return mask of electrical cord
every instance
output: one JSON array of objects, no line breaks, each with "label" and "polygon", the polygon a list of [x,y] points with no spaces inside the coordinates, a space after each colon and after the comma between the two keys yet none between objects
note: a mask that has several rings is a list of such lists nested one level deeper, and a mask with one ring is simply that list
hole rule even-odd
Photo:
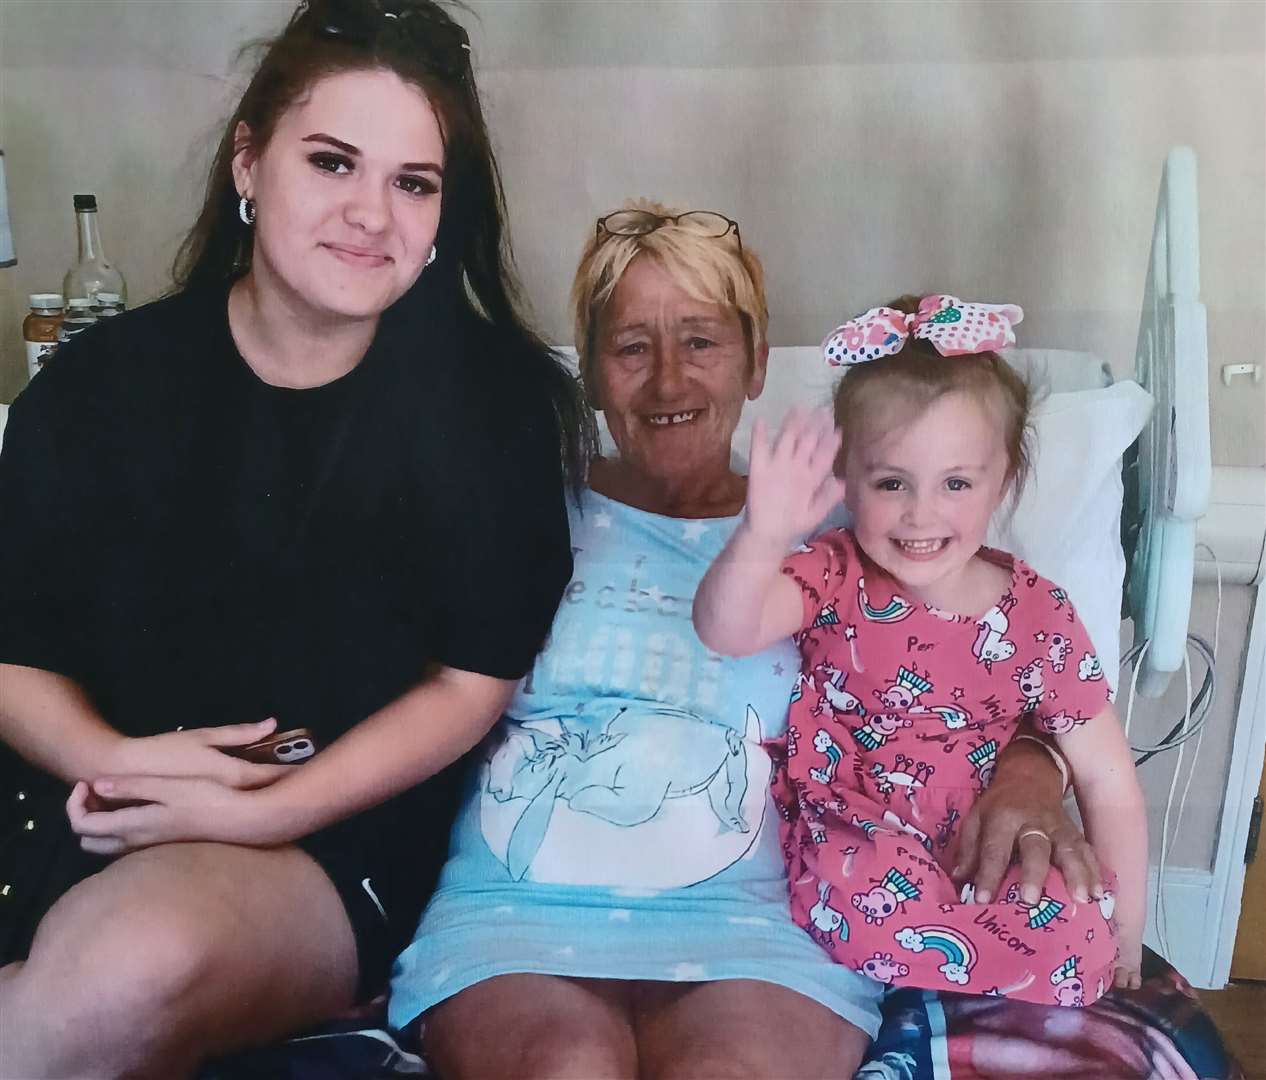
[{"label": "electrical cord", "polygon": [[[1176,843],[1181,829],[1188,796],[1200,756],[1207,721],[1216,696],[1216,660],[1219,646],[1223,595],[1221,568],[1215,553],[1207,544],[1201,543],[1196,548],[1205,548],[1213,561],[1217,577],[1217,597],[1213,647],[1197,635],[1188,634],[1183,660],[1186,693],[1184,715],[1156,745],[1151,747],[1130,747],[1141,756],[1135,760],[1136,767],[1166,750],[1177,749],[1178,753],[1171,778],[1161,825],[1161,839],[1153,908],[1153,922],[1163,954],[1170,957],[1165,885],[1171,844]],[[1122,665],[1133,663],[1125,723],[1127,739],[1134,705],[1138,678],[1150,641],[1145,641],[1129,650],[1122,659]],[[1183,764],[1185,745],[1193,736],[1196,740],[1172,831],[1170,827],[1170,817]],[[1190,652],[1194,648],[1206,665],[1205,677],[1194,698],[1191,689]]]},{"label": "electrical cord", "polygon": [[[1194,650],[1206,664],[1205,675],[1194,697],[1188,697],[1189,706],[1183,715],[1155,745],[1148,747],[1131,745],[1131,750],[1140,755],[1135,761],[1136,767],[1162,752],[1176,748],[1197,735],[1207,720],[1216,696],[1215,650],[1199,635],[1188,635],[1187,644],[1189,650]],[[1128,734],[1130,716],[1133,708],[1134,694],[1141,662],[1149,643],[1145,641],[1129,649],[1122,659],[1122,665],[1136,661],[1127,708],[1126,729]],[[1185,659],[1185,669],[1189,675],[1189,661]]]},{"label": "electrical cord", "polygon": [[[1214,551],[1202,541],[1196,548],[1207,551],[1216,571],[1217,594],[1213,646],[1197,635],[1189,634],[1186,641],[1187,649],[1184,654],[1184,674],[1187,684],[1186,706],[1183,717],[1153,747],[1130,746],[1139,756],[1135,761],[1136,768],[1158,754],[1177,748],[1190,739],[1200,735],[1212,709],[1216,695],[1216,659],[1220,642],[1220,628],[1223,598],[1223,585],[1220,565]],[[1124,727],[1128,737],[1141,665],[1150,645],[1149,639],[1130,648],[1121,659],[1121,667],[1133,663]],[[1190,688],[1190,665],[1189,652],[1194,648],[1206,665],[1205,676],[1193,699]]]}]

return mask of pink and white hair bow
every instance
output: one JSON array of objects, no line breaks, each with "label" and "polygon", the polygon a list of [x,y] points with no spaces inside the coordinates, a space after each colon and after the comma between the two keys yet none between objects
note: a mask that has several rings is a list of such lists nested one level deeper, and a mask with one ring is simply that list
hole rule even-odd
[{"label": "pink and white hair bow", "polygon": [[838,327],[823,343],[824,360],[832,366],[850,366],[899,353],[911,335],[929,341],[942,356],[959,356],[1000,349],[1016,343],[1013,327],[1023,320],[1023,310],[1015,305],[965,302],[952,296],[938,294],[922,298],[916,313],[908,314],[889,307],[873,308]]}]

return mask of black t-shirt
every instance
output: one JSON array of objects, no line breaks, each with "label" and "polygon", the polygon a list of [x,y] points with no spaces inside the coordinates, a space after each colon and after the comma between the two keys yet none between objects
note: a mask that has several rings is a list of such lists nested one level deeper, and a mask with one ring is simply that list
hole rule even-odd
[{"label": "black t-shirt", "polygon": [[229,333],[225,290],[186,292],[100,324],[64,347],[13,405],[0,462],[0,661],[65,673],[83,686],[110,725],[129,735],[276,717],[280,730],[305,725],[323,746],[418,682],[431,662],[508,679],[523,676],[542,644],[571,569],[557,424],[530,362],[503,347],[491,328],[419,293],[386,314],[367,357],[345,377],[315,389],[284,390],[262,383],[240,356]]}]

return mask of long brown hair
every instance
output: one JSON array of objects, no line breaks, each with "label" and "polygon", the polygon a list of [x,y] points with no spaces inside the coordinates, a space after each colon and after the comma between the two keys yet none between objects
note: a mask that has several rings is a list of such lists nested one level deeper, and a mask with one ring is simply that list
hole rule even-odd
[{"label": "long brown hair", "polygon": [[[504,192],[469,61],[437,63],[437,49],[466,39],[464,30],[434,0],[304,0],[278,38],[257,46],[264,54],[225,128],[210,169],[202,209],[177,254],[172,274],[178,289],[225,285],[249,271],[252,243],[250,228],[241,222],[232,170],[238,125],[245,123],[257,151],[266,147],[281,116],[318,80],[344,71],[387,70],[422,90],[436,112],[445,145],[445,181],[435,263],[427,269],[428,281],[450,287],[442,291],[472,316],[490,322],[508,345],[535,365],[552,400],[560,431],[564,468],[573,485],[579,484],[596,445],[594,422],[574,379],[521,314],[521,293],[513,268],[513,253],[506,233]],[[364,32],[348,36],[327,32],[341,20]],[[417,38],[417,27],[441,41],[433,48]]]}]

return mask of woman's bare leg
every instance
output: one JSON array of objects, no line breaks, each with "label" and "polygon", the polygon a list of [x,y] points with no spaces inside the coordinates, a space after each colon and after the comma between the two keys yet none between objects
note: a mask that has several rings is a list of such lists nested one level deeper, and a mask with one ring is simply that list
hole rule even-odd
[{"label": "woman's bare leg", "polygon": [[782,986],[753,980],[727,980],[692,984],[643,984],[635,1002],[637,1041],[642,1080],[726,1080],[744,1078],[794,1077],[798,1080],[849,1080],[859,1065],[871,1040],[865,1033],[814,1000]]},{"label": "woman's bare leg", "polygon": [[357,955],[351,927],[333,884],[311,858],[296,848],[261,850],[214,844],[178,844],[149,849],[124,856],[61,897],[39,926],[27,961],[0,970],[0,1074],[4,1077],[153,1077],[171,1080],[188,1074],[207,1057],[267,1041],[326,1018],[353,1003],[357,978]]},{"label": "woman's bare leg", "polygon": [[629,1002],[630,984],[606,980],[573,979],[546,975],[516,974],[495,977],[469,987],[427,1012],[424,1042],[426,1054],[438,1074],[448,1080],[487,1080],[494,1077],[513,1077],[517,1080],[628,1080],[639,1075]]}]

